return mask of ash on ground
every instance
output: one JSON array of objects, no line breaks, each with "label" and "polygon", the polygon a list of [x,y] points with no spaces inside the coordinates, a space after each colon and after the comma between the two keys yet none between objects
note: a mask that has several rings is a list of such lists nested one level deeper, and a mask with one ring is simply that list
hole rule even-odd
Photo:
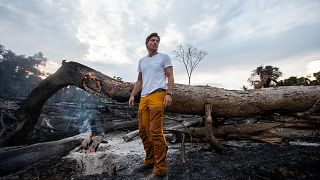
[{"label": "ash on ground", "polygon": [[[182,154],[180,151],[180,144],[169,144],[168,159],[169,169],[168,178],[171,179],[258,179],[319,179],[320,175],[320,146],[310,146],[295,144],[272,145],[264,143],[257,143],[245,141],[230,141],[223,143],[225,147],[225,153],[221,155],[209,150],[209,146],[202,143],[187,143],[186,155],[185,157],[186,163],[182,163]],[[135,168],[142,164],[144,153],[141,140],[138,138],[130,142],[120,142],[120,136],[117,134],[113,134],[113,139],[109,147],[105,147],[105,150],[109,149],[116,157],[116,176],[112,176],[103,173],[98,175],[80,176],[76,177],[75,179],[140,179],[148,175],[146,174],[136,174],[131,171]]]}]

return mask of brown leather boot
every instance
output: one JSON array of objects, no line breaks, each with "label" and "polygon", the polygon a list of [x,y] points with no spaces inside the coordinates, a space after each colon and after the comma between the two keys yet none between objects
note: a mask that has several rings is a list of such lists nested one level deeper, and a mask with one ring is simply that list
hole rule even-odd
[{"label": "brown leather boot", "polygon": [[148,171],[151,171],[152,170],[154,165],[152,164],[148,165],[143,165],[138,167],[133,170],[134,173],[140,173]]}]

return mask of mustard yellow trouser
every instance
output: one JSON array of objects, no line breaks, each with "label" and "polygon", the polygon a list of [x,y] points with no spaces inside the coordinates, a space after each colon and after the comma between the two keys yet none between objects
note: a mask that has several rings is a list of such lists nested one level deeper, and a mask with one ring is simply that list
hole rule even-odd
[{"label": "mustard yellow trouser", "polygon": [[141,97],[139,107],[138,118],[139,130],[139,134],[142,140],[146,154],[146,157],[144,161],[144,165],[149,165],[154,164],[153,173],[157,175],[167,175],[167,162],[166,157],[168,148],[167,147],[166,140],[164,136],[163,129],[163,120],[164,106],[163,104],[166,93],[164,92],[156,92],[148,95],[144,97]]}]

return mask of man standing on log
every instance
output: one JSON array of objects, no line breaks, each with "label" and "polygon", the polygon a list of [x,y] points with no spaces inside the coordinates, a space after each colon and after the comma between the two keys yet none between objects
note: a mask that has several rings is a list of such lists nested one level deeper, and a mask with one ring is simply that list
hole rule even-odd
[{"label": "man standing on log", "polygon": [[157,52],[160,41],[160,36],[156,33],[151,33],[146,39],[145,44],[148,51],[148,55],[139,60],[138,71],[138,77],[129,100],[129,106],[133,106],[134,102],[134,96],[141,90],[141,96],[138,113],[139,134],[143,143],[146,154],[146,157],[142,166],[134,170],[134,172],[142,172],[153,168],[153,172],[145,179],[165,179],[167,176],[168,167],[166,158],[168,149],[163,131],[163,114],[166,106],[171,105],[174,80],[173,69],[170,57],[166,54]]}]

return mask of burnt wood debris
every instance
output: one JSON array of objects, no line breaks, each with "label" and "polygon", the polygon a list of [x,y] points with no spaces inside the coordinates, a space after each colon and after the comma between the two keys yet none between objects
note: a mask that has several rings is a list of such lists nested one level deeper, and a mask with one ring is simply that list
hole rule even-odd
[{"label": "burnt wood debris", "polygon": [[[186,137],[191,136],[210,144],[210,147],[219,153],[223,153],[223,147],[220,141],[227,139],[249,139],[258,141],[262,141],[274,144],[281,143],[284,138],[318,138],[320,134],[319,128],[320,122],[319,112],[320,108],[320,86],[288,86],[257,89],[244,91],[240,90],[229,90],[207,86],[196,86],[179,84],[175,84],[174,89],[174,96],[172,105],[166,108],[166,112],[189,114],[203,116],[200,121],[191,118],[188,122],[184,122],[180,125],[164,129],[167,132],[177,134],[181,136],[183,141],[187,141]],[[103,74],[91,68],[75,62],[69,62],[63,61],[61,66],[56,72],[45,79],[40,83],[20,105],[16,111],[6,116],[13,119],[17,122],[14,127],[8,128],[2,128],[0,132],[0,146],[18,146],[5,152],[1,150],[0,155],[1,159],[7,156],[19,155],[25,156],[23,149],[19,149],[18,145],[23,145],[27,135],[35,126],[39,118],[43,106],[47,100],[60,89],[67,86],[76,86],[92,94],[114,100],[120,102],[127,102],[134,85],[133,83],[120,81]],[[63,152],[55,152],[61,156],[75,147],[80,145],[84,138],[76,138],[69,141],[74,145],[63,148]],[[114,128],[121,126],[137,126],[137,122],[132,121],[118,123]],[[13,172],[21,167],[13,167],[9,161],[1,162],[1,166],[4,165],[12,167],[9,171]],[[133,132],[127,137],[128,142],[132,136],[136,136],[138,132]],[[273,121],[261,122],[262,117],[267,117]],[[51,142],[51,143],[60,145],[66,142]],[[35,149],[33,145],[22,148],[27,148]],[[230,120],[236,123],[227,123]],[[1,123],[3,116],[1,113]],[[109,124],[105,126],[111,128]]]}]

